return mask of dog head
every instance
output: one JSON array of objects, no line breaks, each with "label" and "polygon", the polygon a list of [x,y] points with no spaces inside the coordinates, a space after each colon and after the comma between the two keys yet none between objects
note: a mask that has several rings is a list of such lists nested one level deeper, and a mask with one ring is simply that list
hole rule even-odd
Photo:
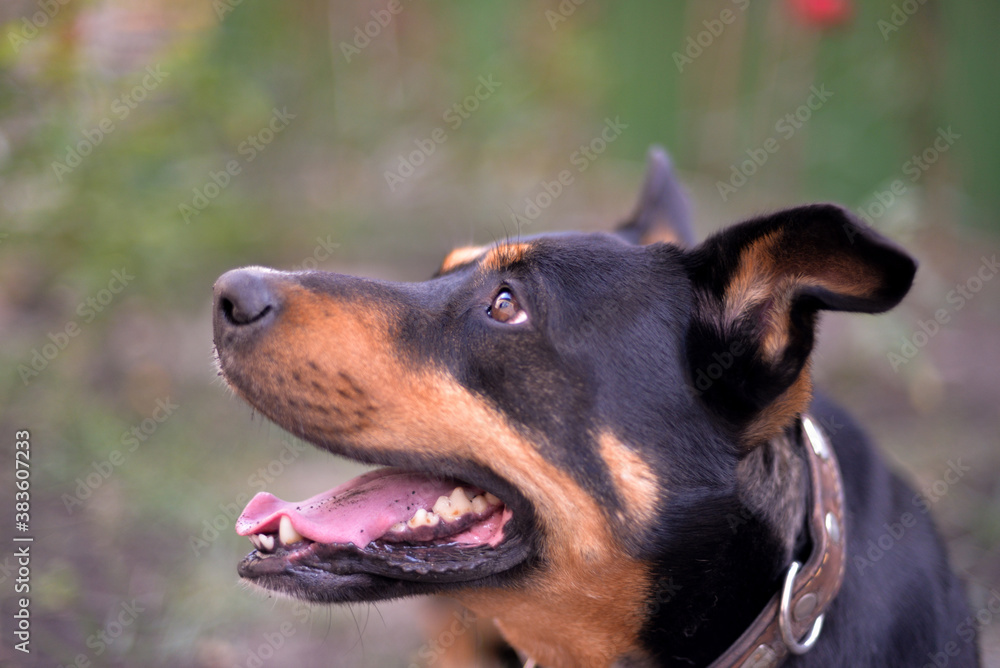
[{"label": "dog head", "polygon": [[392,283],[323,272],[287,273],[253,267],[227,272],[215,285],[214,336],[222,374],[238,394],[275,423],[322,449],[382,468],[302,502],[289,503],[262,492],[250,503],[236,527],[258,547],[239,564],[241,577],[268,589],[319,602],[371,601],[424,593],[446,593],[496,622],[510,642],[546,666],[606,664],[680,656],[707,661],[738,634],[747,615],[724,605],[727,591],[763,605],[788,561],[804,513],[801,471],[793,453],[776,445],[811,401],[809,362],[818,310],[881,312],[895,305],[908,290],[916,267],[907,255],[835,205],[803,206],[737,224],[694,246],[683,198],[664,154],[655,150],[637,211],[615,232],[546,234],[451,251],[432,279],[421,283]]}]

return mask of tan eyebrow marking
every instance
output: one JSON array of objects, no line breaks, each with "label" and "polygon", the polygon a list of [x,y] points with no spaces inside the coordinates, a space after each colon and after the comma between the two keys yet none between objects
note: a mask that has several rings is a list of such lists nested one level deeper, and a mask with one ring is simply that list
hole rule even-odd
[{"label": "tan eyebrow marking", "polygon": [[526,253],[531,246],[526,243],[516,243],[502,242],[493,248],[488,252],[483,260],[482,264],[486,269],[499,270],[523,260]]},{"label": "tan eyebrow marking", "polygon": [[464,246],[452,250],[444,259],[439,270],[441,274],[446,273],[478,259],[487,249],[483,246]]}]

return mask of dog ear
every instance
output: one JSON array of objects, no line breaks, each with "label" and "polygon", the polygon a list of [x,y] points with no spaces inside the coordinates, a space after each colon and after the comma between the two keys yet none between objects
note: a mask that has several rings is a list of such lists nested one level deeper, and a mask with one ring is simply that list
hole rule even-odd
[{"label": "dog ear", "polygon": [[686,195],[674,172],[669,158],[664,149],[654,145],[648,152],[646,177],[636,208],[628,220],[619,226],[618,233],[633,244],[648,244],[658,242],[672,243],[681,246],[690,246],[694,244],[691,220],[691,209]]},{"label": "dog ear", "polygon": [[690,382],[705,402],[737,429],[742,442],[748,449],[773,437],[807,408],[812,397],[808,360],[813,346],[816,314],[819,309],[873,313],[883,312],[895,306],[909,290],[917,265],[906,253],[837,206],[822,204],[795,208],[736,225],[717,234],[685,256],[698,306],[687,335]]}]

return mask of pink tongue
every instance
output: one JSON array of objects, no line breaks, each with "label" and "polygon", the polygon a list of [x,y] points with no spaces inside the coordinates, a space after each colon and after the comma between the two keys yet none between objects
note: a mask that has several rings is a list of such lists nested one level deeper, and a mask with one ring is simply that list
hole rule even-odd
[{"label": "pink tongue", "polygon": [[439,497],[449,495],[458,484],[454,480],[440,479],[392,468],[384,468],[367,473],[340,486],[301,502],[286,502],[269,493],[260,492],[252,499],[236,522],[236,532],[242,536],[260,533],[274,533],[278,531],[281,516],[288,516],[295,530],[306,539],[322,543],[352,543],[360,548],[384,535],[393,524],[408,521],[419,508],[430,509]]}]

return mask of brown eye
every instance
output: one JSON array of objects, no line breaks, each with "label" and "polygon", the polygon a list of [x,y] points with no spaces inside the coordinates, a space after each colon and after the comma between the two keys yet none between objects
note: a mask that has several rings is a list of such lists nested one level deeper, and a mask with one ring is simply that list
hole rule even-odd
[{"label": "brown eye", "polygon": [[488,314],[496,321],[507,324],[518,324],[527,321],[527,314],[518,305],[512,294],[509,290],[501,290],[494,299],[488,310]]}]

